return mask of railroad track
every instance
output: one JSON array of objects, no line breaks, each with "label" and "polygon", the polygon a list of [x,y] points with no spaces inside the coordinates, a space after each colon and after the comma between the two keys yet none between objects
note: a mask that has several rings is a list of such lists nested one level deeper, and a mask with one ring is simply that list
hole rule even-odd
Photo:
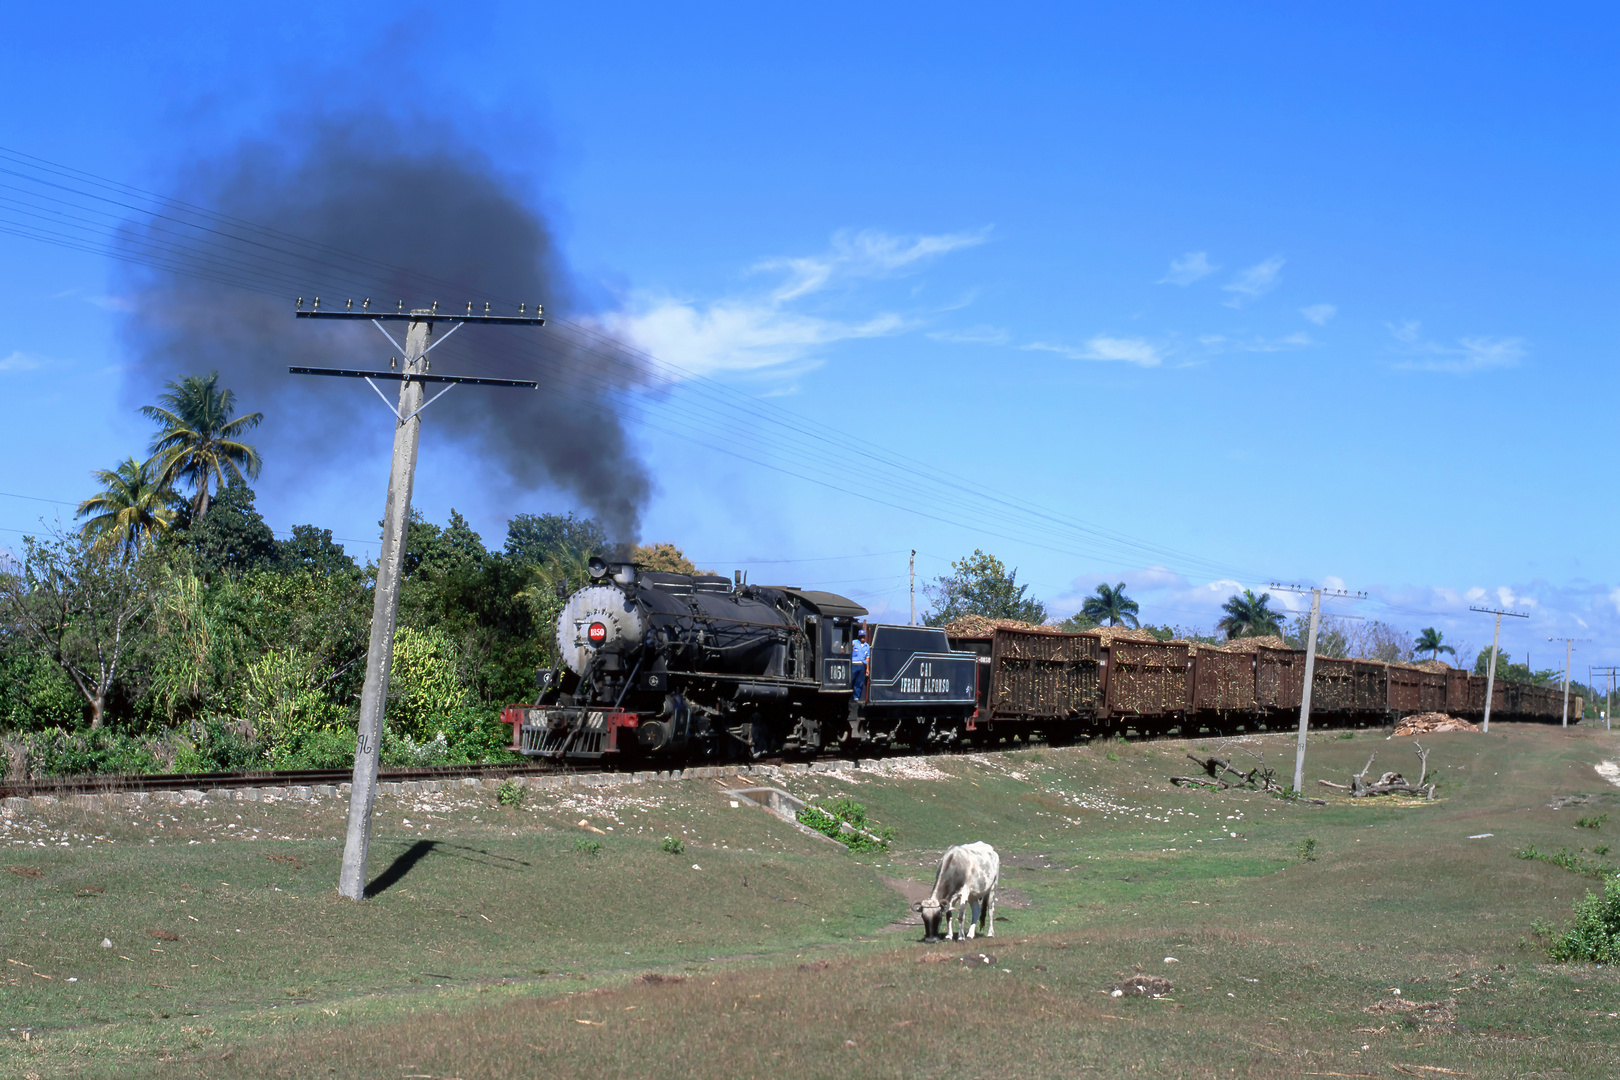
[{"label": "railroad track", "polygon": [[[352,781],[352,768],[321,770],[260,770],[240,772],[129,774],[92,774],[0,782],[0,799],[15,797],[85,795],[141,792],[256,788],[337,786]],[[472,777],[481,779],[623,772],[606,768],[531,761],[527,762],[431,766],[410,768],[386,767],[379,769],[378,782],[437,781]],[[1016,750],[1051,744],[1038,737],[982,746],[960,746],[904,755],[927,757]],[[1130,742],[1203,736],[1133,733],[1127,737]],[[778,755],[762,757],[752,764],[782,766],[788,760]],[[675,772],[688,766],[666,763],[666,768]],[[740,765],[747,762],[723,762],[707,764]],[[875,758],[887,755],[875,750],[869,756]]]},{"label": "railroad track", "polygon": [[[131,774],[92,774],[0,782],[0,798],[47,795],[54,796],[196,789],[200,790],[279,787],[311,787],[345,784],[352,780],[352,768],[321,770],[261,770],[241,772]],[[484,778],[543,775],[592,770],[569,769],[550,763],[509,763],[379,769],[379,782],[432,781],[469,777]]]}]

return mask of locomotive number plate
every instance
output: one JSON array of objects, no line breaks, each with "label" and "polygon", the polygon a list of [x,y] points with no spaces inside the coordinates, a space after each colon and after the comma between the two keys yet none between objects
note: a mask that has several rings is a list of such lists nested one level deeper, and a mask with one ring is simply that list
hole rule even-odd
[{"label": "locomotive number plate", "polygon": [[849,678],[850,673],[848,664],[844,662],[828,662],[826,666],[826,681],[836,683],[846,682]]}]

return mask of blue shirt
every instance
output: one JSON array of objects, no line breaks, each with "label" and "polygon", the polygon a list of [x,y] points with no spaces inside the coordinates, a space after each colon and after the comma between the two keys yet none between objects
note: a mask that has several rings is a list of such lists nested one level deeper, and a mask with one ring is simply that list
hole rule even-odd
[{"label": "blue shirt", "polygon": [[870,651],[870,646],[863,640],[857,639],[853,645],[852,656],[852,662],[856,664],[864,664],[868,662]]}]

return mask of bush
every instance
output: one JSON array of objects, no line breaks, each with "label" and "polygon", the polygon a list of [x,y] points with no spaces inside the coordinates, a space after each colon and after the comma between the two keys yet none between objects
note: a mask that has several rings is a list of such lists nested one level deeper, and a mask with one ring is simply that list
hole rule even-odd
[{"label": "bush", "polygon": [[175,758],[174,769],[178,772],[238,772],[267,767],[290,767],[268,760],[268,754],[260,744],[243,736],[234,725],[221,718],[215,717],[193,725],[193,739],[186,742]]},{"label": "bush", "polygon": [[385,731],[380,750],[380,761],[382,765],[393,767],[423,767],[450,763],[449,747],[445,734],[441,731],[432,738],[420,743],[410,734],[400,734],[391,729]]},{"label": "bush", "polygon": [[509,778],[500,784],[495,795],[499,805],[517,807],[522,804],[525,794],[525,788],[514,779]]},{"label": "bush", "polygon": [[26,746],[32,776],[138,773],[160,772],[161,764],[146,741],[121,732],[103,729],[74,734],[57,727],[23,734],[17,739]]},{"label": "bush", "polygon": [[602,846],[601,842],[590,838],[580,838],[575,840],[574,849],[576,853],[588,855],[596,855],[602,850]]},{"label": "bush", "polygon": [[1608,816],[1606,812],[1600,815],[1578,819],[1576,825],[1581,828],[1592,829],[1597,829],[1601,828]]},{"label": "bush", "polygon": [[1300,858],[1307,861],[1315,861],[1317,857],[1316,852],[1318,844],[1316,839],[1307,837],[1301,841],[1298,854]]},{"label": "bush", "polygon": [[670,854],[680,854],[684,852],[684,841],[670,836],[665,836],[662,841],[661,846],[663,851]]},{"label": "bush", "polygon": [[[796,814],[799,822],[845,845],[852,851],[867,853],[885,850],[895,834],[893,828],[880,828],[868,820],[865,807],[846,797],[841,797],[823,807],[807,804]],[[844,829],[844,822],[854,829]]]},{"label": "bush", "polygon": [[353,765],[356,749],[356,732],[346,728],[314,731],[275,749],[276,768],[294,770],[339,769]]},{"label": "bush", "polygon": [[521,760],[521,756],[510,752],[511,727],[501,722],[497,710],[488,707],[464,706],[430,719],[428,728],[443,735],[447,742],[447,764],[472,764]]},{"label": "bush", "polygon": [[1569,928],[1554,939],[1548,949],[1548,956],[1556,962],[1583,961],[1602,963],[1620,963],[1620,873],[1607,878],[1601,896],[1588,891],[1574,906],[1575,917]]}]

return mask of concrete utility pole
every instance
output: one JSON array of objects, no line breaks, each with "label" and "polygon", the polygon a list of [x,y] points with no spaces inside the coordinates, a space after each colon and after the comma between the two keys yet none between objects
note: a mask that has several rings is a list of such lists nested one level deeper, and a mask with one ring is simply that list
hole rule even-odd
[{"label": "concrete utility pole", "polygon": [[1324,590],[1318,587],[1309,588],[1271,583],[1272,588],[1299,594],[1310,593],[1312,600],[1306,648],[1306,655],[1296,754],[1296,764],[1293,782],[1293,792],[1300,793],[1303,789],[1303,775],[1314,673],[1314,662],[1320,619],[1320,602],[1325,591],[1331,597],[1351,599],[1365,599],[1366,593],[1354,593],[1343,590]]},{"label": "concrete utility pole", "polygon": [[[1606,731],[1611,730],[1611,719],[1615,679],[1616,674],[1620,669],[1614,666],[1600,667],[1589,666],[1589,681],[1607,676],[1610,684],[1605,696],[1605,702],[1602,712]],[[1598,683],[1592,682],[1594,688]]]},{"label": "concrete utility pole", "polygon": [[[371,814],[376,789],[380,747],[384,730],[402,564],[406,546],[422,410],[459,384],[538,388],[532,381],[430,376],[427,354],[467,322],[543,325],[539,304],[531,317],[521,308],[518,317],[491,316],[486,302],[483,314],[475,316],[470,302],[465,315],[438,315],[438,304],[406,313],[401,302],[395,314],[371,312],[369,297],[356,312],[351,299],[344,310],[320,311],[318,296],[307,312],[300,297],[294,314],[299,318],[369,319],[401,351],[402,361],[399,371],[379,372],[291,367],[289,373],[364,378],[397,416],[376,583],[365,678],[362,691],[346,839],[339,881],[340,897],[360,902],[364,897]],[[389,403],[374,380],[400,381],[397,407]],[[383,319],[408,323],[403,348],[383,326]],[[435,321],[456,323],[436,343],[430,344]],[[426,382],[448,384],[424,403]]]},{"label": "concrete utility pole", "polygon": [[909,625],[915,625],[915,560],[916,550],[912,549],[910,555],[909,568],[910,590],[910,608]]},{"label": "concrete utility pole", "polygon": [[1528,613],[1520,613],[1502,609],[1494,609],[1470,606],[1471,611],[1494,614],[1496,618],[1492,649],[1488,662],[1487,685],[1482,722],[1482,731],[1488,732],[1490,715],[1494,690],[1494,680],[1498,651],[1501,622],[1502,616],[1529,618]]},{"label": "concrete utility pole", "polygon": [[1592,639],[1579,639],[1567,638],[1548,638],[1549,641],[1562,640],[1566,642],[1566,666],[1564,683],[1562,717],[1562,726],[1568,728],[1568,713],[1570,678],[1570,667],[1573,644],[1577,642],[1588,642]]}]

